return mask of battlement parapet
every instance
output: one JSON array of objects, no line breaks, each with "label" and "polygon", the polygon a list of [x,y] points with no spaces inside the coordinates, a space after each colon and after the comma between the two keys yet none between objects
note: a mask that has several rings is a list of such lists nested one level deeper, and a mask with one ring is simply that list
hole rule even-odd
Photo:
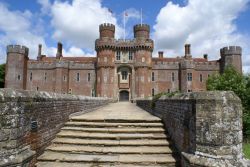
[{"label": "battlement parapet", "polygon": [[150,29],[150,26],[147,24],[138,24],[134,26],[134,32],[141,31],[148,31],[149,33]]},{"label": "battlement parapet", "polygon": [[100,25],[99,24],[99,28],[100,32],[102,30],[108,30],[115,31],[115,25],[110,23],[104,23]]},{"label": "battlement parapet", "polygon": [[152,51],[154,47],[154,43],[152,39],[140,40],[132,39],[134,40],[127,40],[117,39],[119,40],[111,39],[97,39],[95,42],[95,48],[96,50],[103,49],[108,49],[117,50],[115,49],[124,50],[130,49],[132,50],[136,50],[141,49],[150,50]]},{"label": "battlement parapet", "polygon": [[155,70],[179,70],[179,63],[177,62],[165,62],[164,64],[160,64],[156,63],[158,64],[153,64],[153,65],[152,69]]},{"label": "battlement parapet", "polygon": [[30,49],[25,46],[19,45],[8,45],[7,48],[7,54],[12,53],[16,53],[23,54],[27,56],[28,56],[29,50]]},{"label": "battlement parapet", "polygon": [[239,46],[228,46],[230,47],[225,47],[221,49],[220,50],[221,55],[241,55],[242,53],[242,48]]}]

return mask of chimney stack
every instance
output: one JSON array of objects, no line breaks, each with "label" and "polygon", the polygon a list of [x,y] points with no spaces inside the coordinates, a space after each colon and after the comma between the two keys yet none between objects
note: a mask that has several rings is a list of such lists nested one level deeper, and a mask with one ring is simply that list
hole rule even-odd
[{"label": "chimney stack", "polygon": [[38,47],[38,53],[37,60],[41,60],[42,56],[41,54],[42,50],[42,44],[39,44]]},{"label": "chimney stack", "polygon": [[191,56],[191,45],[189,44],[185,44],[185,56]]},{"label": "chimney stack", "polygon": [[61,42],[58,42],[57,47],[57,51],[56,58],[58,58],[62,57],[62,50],[63,46]]},{"label": "chimney stack", "polygon": [[208,57],[208,54],[204,54],[203,56],[205,60],[206,59],[207,61]]},{"label": "chimney stack", "polygon": [[159,51],[158,54],[159,58],[163,58],[163,51]]}]

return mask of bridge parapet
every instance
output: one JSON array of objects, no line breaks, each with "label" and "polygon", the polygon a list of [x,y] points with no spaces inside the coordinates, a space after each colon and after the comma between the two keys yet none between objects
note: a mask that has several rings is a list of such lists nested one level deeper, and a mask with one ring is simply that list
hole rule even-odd
[{"label": "bridge parapet", "polygon": [[45,147],[49,145],[51,141],[59,131],[66,121],[67,122],[71,114],[89,112],[101,106],[108,104],[111,100],[111,99],[96,97],[91,97],[51,93],[45,92],[29,91],[6,89],[0,89],[0,162],[0,166],[31,166],[35,163],[36,159],[43,151]]},{"label": "bridge parapet", "polygon": [[187,167],[192,166],[245,166],[247,162],[243,159],[242,146],[242,107],[240,99],[232,92],[200,92],[181,94],[176,95],[170,98],[164,96],[154,103],[150,100],[137,100],[137,105],[162,119],[171,138],[182,157],[182,165]]}]

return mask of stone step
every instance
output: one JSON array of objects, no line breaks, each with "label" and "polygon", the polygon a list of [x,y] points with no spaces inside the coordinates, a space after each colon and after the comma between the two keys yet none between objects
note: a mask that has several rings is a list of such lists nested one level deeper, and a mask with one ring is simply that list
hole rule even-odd
[{"label": "stone step", "polygon": [[81,133],[73,131],[63,130],[57,134],[57,137],[61,137],[76,138],[99,139],[111,139],[115,140],[126,139],[128,140],[133,139],[165,139],[168,137],[163,133],[144,133],[140,134],[134,133],[118,133],[114,134],[106,133],[95,133],[81,132]]},{"label": "stone step", "polygon": [[165,139],[158,140],[150,139],[151,140],[144,139],[126,140],[106,140],[90,139],[86,139],[62,138],[56,138],[51,142],[58,144],[66,144],[85,145],[92,145],[97,146],[95,145],[112,146],[168,146],[169,144],[169,142]]},{"label": "stone step", "polygon": [[121,127],[119,128],[124,127],[163,127],[163,124],[161,123],[122,123],[124,122],[118,123],[113,123],[109,122],[111,123],[103,122],[79,122],[71,121],[73,122],[69,122],[65,123],[65,126],[74,126],[91,127]]},{"label": "stone step", "polygon": [[69,127],[63,127],[62,130],[68,130],[82,132],[94,132],[111,133],[157,133],[164,132],[166,131],[162,128],[134,128],[136,127],[128,128],[91,128],[75,127],[71,127],[67,126]]},{"label": "stone step", "polygon": [[83,122],[103,122],[120,123],[162,123],[161,119],[160,119],[156,117],[143,119],[144,118],[137,119],[139,118],[130,118],[124,119],[126,118],[121,119],[113,118],[109,118],[105,119],[101,118],[87,118],[77,117],[74,117],[70,118],[70,121]]},{"label": "stone step", "polygon": [[110,163],[131,164],[138,164],[142,165],[145,164],[149,165],[158,164],[174,164],[176,163],[176,159],[170,154],[152,154],[148,155],[148,154],[143,155],[131,154],[109,155],[100,155],[90,154],[92,155],[86,154],[79,154],[61,153],[46,151],[45,153],[38,157],[38,161],[44,161],[65,162],[69,162],[76,163],[80,162],[93,163]]},{"label": "stone step", "polygon": [[92,146],[72,145],[66,145],[58,144],[54,144],[46,148],[46,150],[57,152],[61,152],[80,153],[88,153],[107,154],[172,154],[173,152],[169,147],[149,146],[111,146],[107,147],[101,146]]},{"label": "stone step", "polygon": [[[162,165],[158,164],[150,165],[145,164],[143,165],[127,164],[123,164],[107,163],[84,163],[84,164],[80,162],[78,163],[59,162],[39,162],[35,165],[38,167],[132,167],[130,166],[137,167],[166,167],[166,165]],[[167,167],[174,167],[177,165],[173,164],[173,165],[168,164]]]}]

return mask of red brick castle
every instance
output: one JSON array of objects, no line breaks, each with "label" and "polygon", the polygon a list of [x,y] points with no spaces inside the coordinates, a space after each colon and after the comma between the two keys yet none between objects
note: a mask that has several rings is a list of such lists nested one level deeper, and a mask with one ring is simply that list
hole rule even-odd
[{"label": "red brick castle", "polygon": [[62,44],[58,42],[58,45],[56,57],[48,57],[42,54],[42,46],[39,45],[37,60],[33,60],[28,57],[29,50],[26,46],[12,45],[7,46],[7,57],[6,70],[5,87],[9,88],[66,93],[77,94],[89,96],[95,96],[108,97],[120,100],[132,100],[138,98],[151,96],[160,92],[168,92],[179,91],[186,92],[206,90],[206,81],[209,75],[215,72],[222,72],[227,65],[232,65],[240,72],[242,72],[242,63],[241,59],[242,49],[238,46],[225,47],[220,50],[221,56],[220,60],[209,61],[206,54],[201,58],[192,58],[191,51],[191,45],[185,44],[185,55],[174,58],[164,57],[163,52],[159,52],[159,57],[152,57],[152,53],[154,48],[154,42],[150,37],[150,29],[149,25],[141,24],[134,26],[134,39],[128,40],[119,40],[115,39],[115,26],[111,24],[103,24],[99,26],[100,36],[95,43],[96,57],[66,57],[62,55]]}]

